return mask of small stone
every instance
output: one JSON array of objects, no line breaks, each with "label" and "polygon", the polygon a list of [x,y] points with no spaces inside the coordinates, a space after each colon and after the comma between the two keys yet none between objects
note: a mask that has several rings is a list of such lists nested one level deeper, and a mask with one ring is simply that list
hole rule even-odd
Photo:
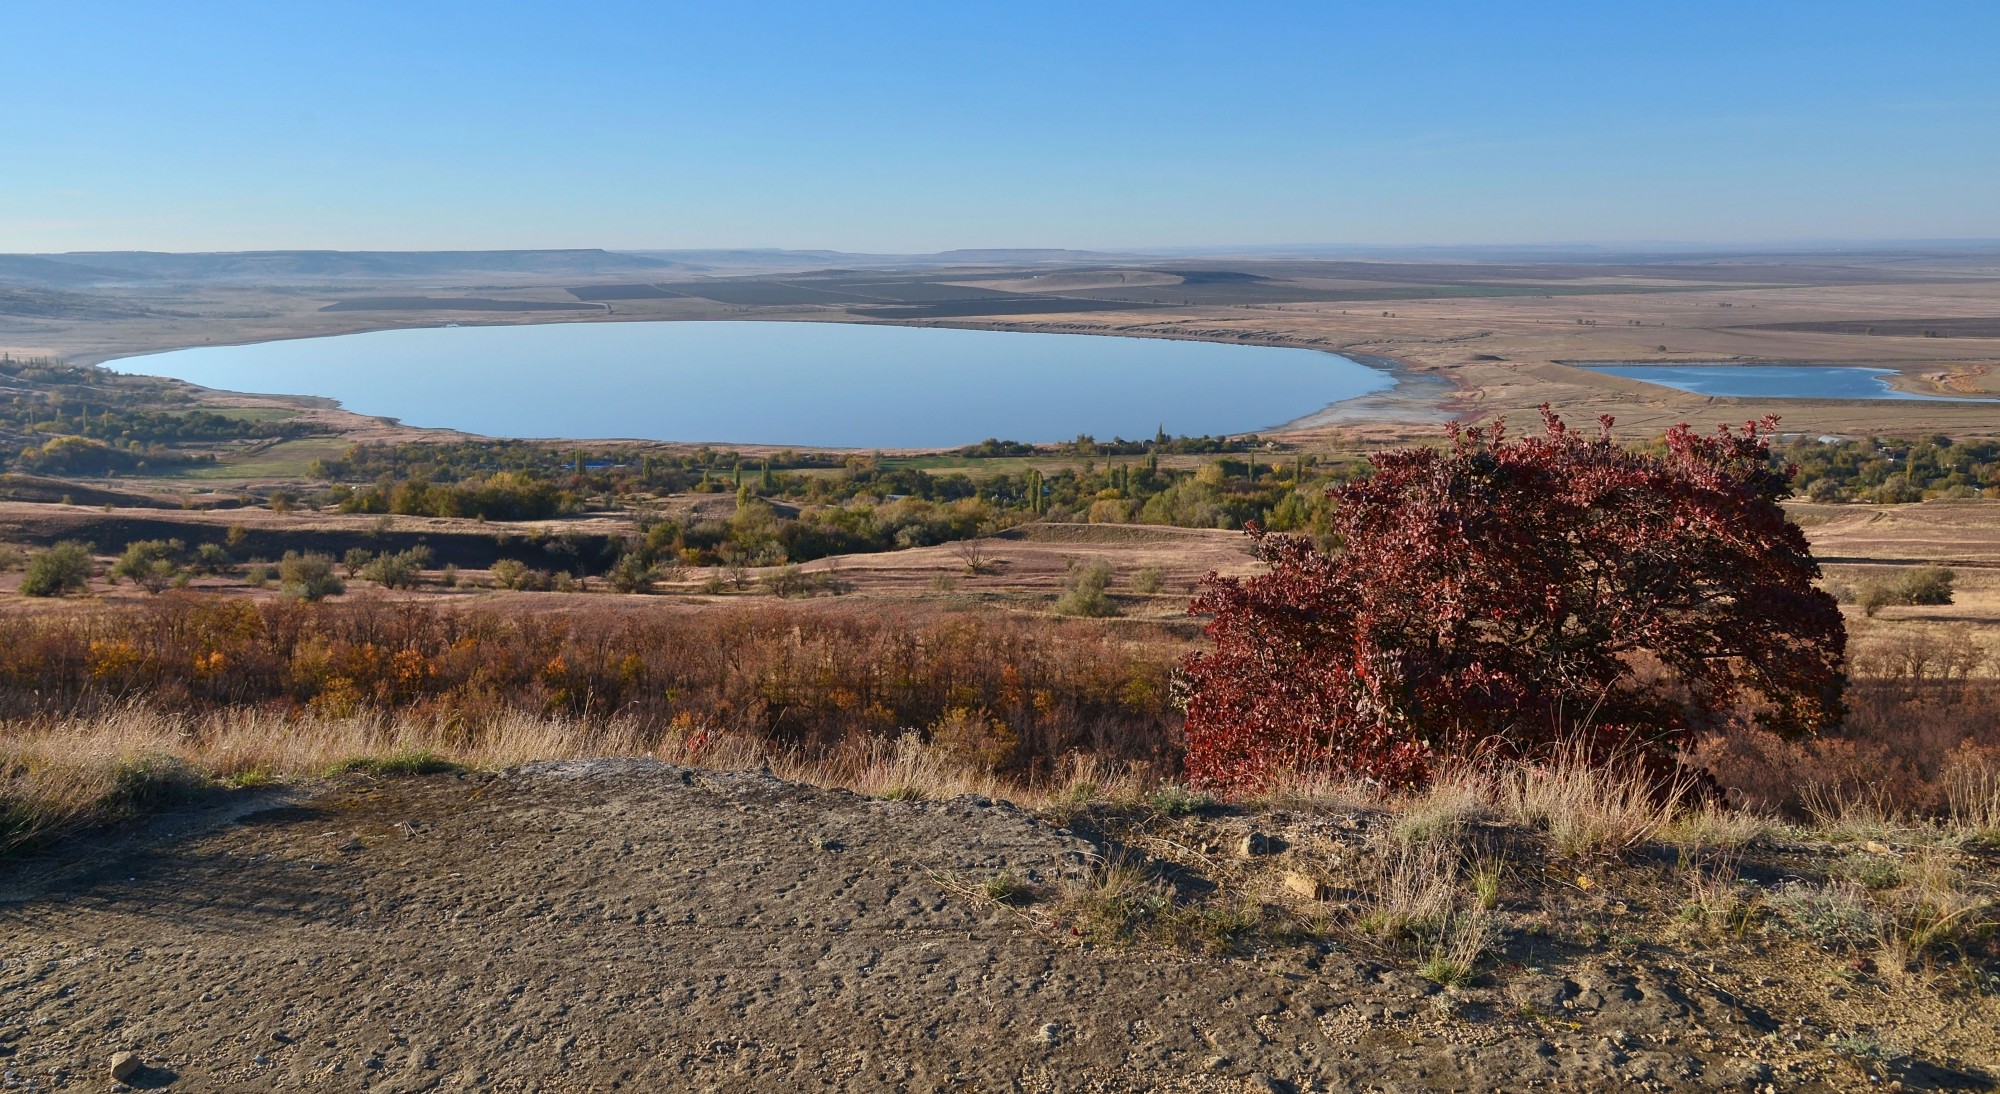
[{"label": "small stone", "polygon": [[110,1061],[110,1072],[113,1079],[122,1082],[129,1080],[139,1074],[143,1069],[143,1064],[135,1053],[127,1051],[114,1054]]},{"label": "small stone", "polygon": [[1044,1023],[1037,1031],[1033,1039],[1037,1044],[1047,1047],[1054,1047],[1060,1044],[1062,1040],[1061,1027],[1056,1023]]},{"label": "small stone", "polygon": [[1272,841],[1268,835],[1256,831],[1252,831],[1243,836],[1238,845],[1237,851],[1240,857],[1250,857],[1270,854],[1273,848]]},{"label": "small stone", "polygon": [[1209,1057],[1206,1062],[1206,1065],[1209,1070],[1220,1070],[1229,1066],[1234,1061],[1228,1056],[1219,1054]]},{"label": "small stone", "polygon": [[1312,901],[1326,901],[1330,895],[1330,887],[1322,879],[1292,870],[1285,875],[1284,882],[1286,889],[1304,899]]},{"label": "small stone", "polygon": [[359,852],[365,849],[366,845],[358,839],[352,839],[340,845],[337,850],[343,853],[354,853]]},{"label": "small stone", "polygon": [[1870,841],[1863,844],[1863,849],[1866,853],[1881,855],[1888,855],[1893,853],[1892,848],[1885,843],[1878,841]]}]

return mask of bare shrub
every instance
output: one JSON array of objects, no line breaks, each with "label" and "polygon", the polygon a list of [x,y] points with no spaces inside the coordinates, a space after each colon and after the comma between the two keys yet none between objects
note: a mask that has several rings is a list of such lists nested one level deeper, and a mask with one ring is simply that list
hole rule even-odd
[{"label": "bare shrub", "polygon": [[959,561],[967,575],[976,576],[993,573],[996,568],[996,562],[985,544],[975,538],[956,541],[952,547],[952,553]]}]

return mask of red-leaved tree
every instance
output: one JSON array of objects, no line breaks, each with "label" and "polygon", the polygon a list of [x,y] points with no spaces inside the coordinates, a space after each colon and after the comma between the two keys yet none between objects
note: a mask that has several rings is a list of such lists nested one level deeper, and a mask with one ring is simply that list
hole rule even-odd
[{"label": "red-leaved tree", "polygon": [[1787,737],[1831,725],[1840,715],[1845,631],[1835,600],[1812,584],[1820,574],[1803,535],[1778,505],[1789,493],[1790,473],[1771,467],[1767,443],[1773,419],[1705,436],[1677,425],[1657,451],[1633,451],[1612,441],[1608,416],[1596,438],[1575,434],[1544,406],[1545,435],[1510,441],[1502,427],[1454,429],[1448,449],[1401,449],[1372,457],[1374,475],[1336,489],[1330,554],[1305,539],[1250,530],[1269,572],[1243,580],[1211,576],[1190,611],[1208,616],[1213,649],[1187,657],[1181,673],[1191,782],[1226,791],[1253,791],[1280,771],[1321,771],[1403,785],[1422,783],[1442,754],[1541,756],[1581,738],[1596,757],[1629,756],[1663,769],[1689,734],[1742,712]]}]

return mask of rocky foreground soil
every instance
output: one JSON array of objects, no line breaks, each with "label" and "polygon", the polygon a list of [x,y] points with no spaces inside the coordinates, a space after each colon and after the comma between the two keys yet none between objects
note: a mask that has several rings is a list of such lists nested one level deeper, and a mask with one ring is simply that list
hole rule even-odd
[{"label": "rocky foreground soil", "polygon": [[344,1090],[1171,1091],[1804,1090],[1988,1088],[1994,1063],[1966,1057],[1993,1043],[1990,997],[1940,1011],[1932,1027],[1960,1032],[1907,1053],[1831,1053],[1809,990],[1624,941],[1574,953],[1560,964],[1507,960],[1476,988],[1450,992],[1416,976],[1410,964],[1357,943],[1292,939],[1221,957],[1091,943],[980,894],[981,881],[1003,875],[1053,890],[1084,883],[1103,846],[1000,802],[888,802],[747,773],[704,772],[638,760],[540,764],[499,774],[345,780],[309,791],[239,792],[221,812],[171,819],[139,838],[51,855],[0,877],[0,1083],[7,1089],[114,1089],[113,1056],[135,1054],[129,1085],[196,1091]]}]

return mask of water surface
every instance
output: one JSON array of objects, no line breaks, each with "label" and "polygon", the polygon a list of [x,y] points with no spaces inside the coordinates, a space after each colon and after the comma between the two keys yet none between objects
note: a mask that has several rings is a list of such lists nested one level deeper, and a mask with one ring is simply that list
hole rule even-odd
[{"label": "water surface", "polygon": [[742,322],[636,322],[422,328],[175,351],[112,362],[119,371],[167,376],[224,390],[333,397],[355,412],[496,436],[646,439],[846,447],[946,447],[996,438],[1044,442],[1091,436],[1153,437],[1156,428],[1189,435],[1249,432],[1278,426],[1334,403],[1392,387],[1391,375],[1325,352],[1157,339],[822,323]]},{"label": "water surface", "polygon": [[1896,371],[1873,367],[1708,365],[1636,366],[1590,366],[1593,371],[1634,379],[1708,396],[1943,401],[1991,401],[1971,398],[1926,395],[1897,390],[1887,380]]}]

